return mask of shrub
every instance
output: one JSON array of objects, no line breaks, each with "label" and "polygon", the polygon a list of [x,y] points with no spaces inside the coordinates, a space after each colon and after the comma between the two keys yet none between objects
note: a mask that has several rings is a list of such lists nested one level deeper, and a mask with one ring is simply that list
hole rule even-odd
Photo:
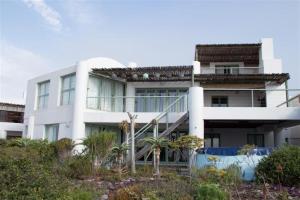
[{"label": "shrub", "polygon": [[60,161],[64,161],[67,158],[71,156],[72,150],[74,146],[74,142],[71,139],[67,138],[63,138],[57,141],[52,143],[52,145],[56,154],[56,155]]},{"label": "shrub", "polygon": [[[40,163],[28,158],[33,151],[23,151],[23,149],[17,148],[12,148],[15,152],[19,150],[24,152],[21,152],[10,154],[6,150],[6,154],[1,154],[0,159],[0,199],[54,199],[63,198],[67,182],[63,177],[58,177]],[[19,157],[14,157],[11,155],[16,155]]]},{"label": "shrub", "polygon": [[85,176],[90,176],[92,173],[91,162],[89,158],[87,156],[75,155],[66,162],[64,163],[65,169],[65,173],[68,177],[75,178],[81,178]]},{"label": "shrub", "polygon": [[277,150],[273,151],[269,156],[262,159],[259,163],[256,169],[256,173],[257,179],[260,183],[264,180],[271,183],[280,183],[284,185],[291,186],[296,186],[300,184],[300,147],[292,146],[283,146]]},{"label": "shrub", "polygon": [[198,185],[195,198],[197,200],[225,200],[229,199],[229,195],[226,192],[219,188],[220,187],[216,184],[201,184],[199,185]]}]

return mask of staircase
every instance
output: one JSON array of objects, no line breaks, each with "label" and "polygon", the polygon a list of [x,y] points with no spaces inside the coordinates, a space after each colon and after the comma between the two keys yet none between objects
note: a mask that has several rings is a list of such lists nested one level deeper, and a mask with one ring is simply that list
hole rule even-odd
[{"label": "staircase", "polygon": [[[187,112],[182,116],[174,123],[170,126],[157,137],[161,138],[159,137],[165,137],[167,136],[172,132],[180,125],[188,119],[188,114]],[[147,153],[150,149],[150,146],[149,145],[145,145],[141,150],[137,152],[135,156],[137,160],[144,156],[146,152]]]},{"label": "staircase", "polygon": [[[179,126],[188,119],[188,114],[187,110],[176,122],[169,126],[168,117],[170,112],[183,100],[187,102],[186,96],[182,96],[180,97],[179,97],[172,103],[162,112],[156,117],[148,123],[142,127],[139,131],[136,132],[133,139],[135,140],[142,139],[146,134],[150,128],[154,128],[156,126],[159,124],[161,119],[165,118],[166,130],[161,133],[156,137],[165,137],[169,135],[172,132]],[[146,145],[140,150],[135,154],[135,159],[137,160],[141,158],[143,156],[150,150],[150,146]],[[132,141],[132,140],[131,136],[128,141],[129,146],[130,145]],[[156,133],[157,135],[158,128],[156,127]]]}]

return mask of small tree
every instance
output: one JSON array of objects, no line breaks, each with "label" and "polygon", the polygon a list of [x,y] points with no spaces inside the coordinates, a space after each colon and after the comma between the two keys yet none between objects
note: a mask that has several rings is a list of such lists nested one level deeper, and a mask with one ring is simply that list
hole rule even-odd
[{"label": "small tree", "polygon": [[171,145],[170,145],[173,149],[181,151],[188,151],[189,166],[189,170],[190,178],[191,178],[192,167],[194,160],[195,156],[194,154],[197,149],[202,147],[203,143],[203,139],[196,137],[198,136],[189,135],[185,135],[178,138],[178,139],[171,143]]},{"label": "small tree", "polygon": [[88,154],[90,156],[92,163],[92,169],[95,173],[95,168],[103,163],[107,157],[110,150],[116,139],[116,133],[107,131],[102,131],[102,132],[90,134],[87,138],[83,140],[82,144],[86,147],[83,152]]},{"label": "small tree", "polygon": [[114,145],[111,150],[111,153],[114,158],[116,158],[116,159],[118,163],[118,169],[119,175],[121,178],[122,172],[122,165],[124,158],[124,154],[125,156],[126,152],[129,148],[127,144],[120,144],[118,145]]},{"label": "small tree", "polygon": [[155,173],[158,178],[160,178],[160,172],[159,168],[160,158],[161,149],[164,147],[167,147],[169,145],[169,141],[165,138],[161,137],[162,138],[148,137],[142,140],[143,143],[146,143],[150,145],[150,151],[148,155],[147,156],[146,161],[147,159],[151,153],[154,153],[156,163],[154,163]]}]

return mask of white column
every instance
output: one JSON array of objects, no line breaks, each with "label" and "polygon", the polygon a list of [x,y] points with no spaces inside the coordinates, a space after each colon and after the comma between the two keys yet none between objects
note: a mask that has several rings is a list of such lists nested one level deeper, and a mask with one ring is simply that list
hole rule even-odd
[{"label": "white column", "polygon": [[204,139],[204,128],[203,109],[204,103],[203,88],[201,87],[195,86],[189,88],[188,101],[189,121],[189,133],[190,135],[194,135],[202,139]]},{"label": "white column", "polygon": [[0,130],[0,139],[6,139],[6,131],[4,130]]},{"label": "white column", "polygon": [[[85,137],[85,129],[84,118],[84,114],[86,103],[87,86],[88,80],[88,70],[89,70],[88,66],[86,66],[84,61],[78,63],[76,71],[76,81],[74,105],[73,113],[72,132],[72,138],[75,142],[76,143],[80,143]],[[80,152],[82,150],[82,146],[81,146],[76,145],[76,150]]]},{"label": "white column", "polygon": [[30,116],[28,119],[28,123],[27,134],[27,138],[32,139],[33,139],[34,135],[35,118],[34,116]]}]

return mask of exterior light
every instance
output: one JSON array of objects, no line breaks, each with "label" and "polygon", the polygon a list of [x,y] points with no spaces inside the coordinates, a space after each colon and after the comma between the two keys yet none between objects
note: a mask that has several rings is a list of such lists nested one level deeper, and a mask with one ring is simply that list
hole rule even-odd
[{"label": "exterior light", "polygon": [[117,78],[117,75],[114,73],[112,73],[112,78]]},{"label": "exterior light", "polygon": [[146,73],[144,73],[143,76],[144,79],[149,79],[149,75]]},{"label": "exterior light", "polygon": [[133,74],[132,77],[134,79],[138,79],[138,75],[137,74]]}]

